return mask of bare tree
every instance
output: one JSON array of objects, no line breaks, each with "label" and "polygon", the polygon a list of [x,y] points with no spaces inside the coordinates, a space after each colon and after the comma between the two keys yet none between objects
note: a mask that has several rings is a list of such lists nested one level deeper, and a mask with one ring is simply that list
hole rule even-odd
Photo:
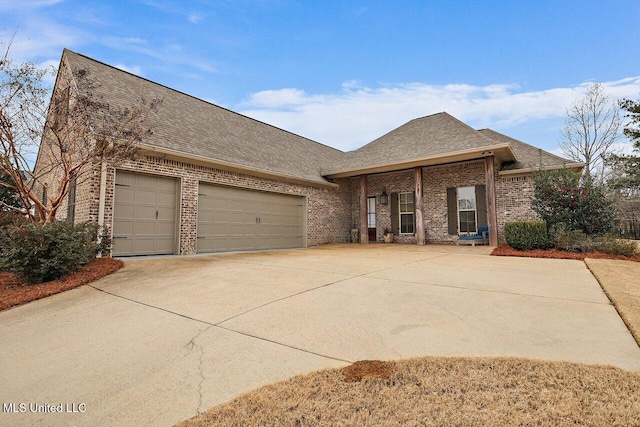
[{"label": "bare tree", "polygon": [[566,112],[567,116],[560,144],[561,151],[571,159],[585,164],[584,173],[584,179],[589,180],[596,179],[601,182],[604,178],[605,169],[603,161],[606,156],[612,149],[614,144],[620,137],[621,121],[617,104],[611,101],[605,93],[602,84],[593,84],[588,89],[583,98],[574,102]]},{"label": "bare tree", "polygon": [[[44,80],[53,70],[43,70],[30,63],[15,64],[9,57],[10,42],[0,62],[0,174],[8,178],[0,181],[0,185],[16,193],[21,203],[18,209],[32,221],[42,223],[55,221],[57,212],[66,200],[72,185],[77,185],[91,177],[90,170],[105,161],[112,166],[135,155],[139,143],[151,134],[149,116],[158,106],[159,100],[147,101],[142,95],[137,105],[123,107],[111,105],[95,92],[100,87],[87,69],[60,69],[48,108],[46,100],[50,91],[45,87]],[[38,169],[30,170],[35,158],[36,146]]]}]

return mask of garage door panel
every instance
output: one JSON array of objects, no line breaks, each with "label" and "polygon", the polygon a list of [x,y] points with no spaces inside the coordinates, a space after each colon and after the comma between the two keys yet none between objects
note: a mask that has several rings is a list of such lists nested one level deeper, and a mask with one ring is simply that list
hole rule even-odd
[{"label": "garage door panel", "polygon": [[198,215],[198,252],[228,251],[293,247],[300,247],[304,245],[303,230],[304,213],[302,197],[283,195],[201,183],[199,188]]},{"label": "garage door panel", "polygon": [[155,219],[156,208],[155,206],[141,205],[137,205],[133,207],[135,208],[134,219],[140,220]]},{"label": "garage door panel", "polygon": [[170,254],[175,253],[177,205],[177,179],[121,171],[116,171],[116,182],[114,200],[114,225],[113,230],[114,240],[113,255],[118,256],[156,254]]}]

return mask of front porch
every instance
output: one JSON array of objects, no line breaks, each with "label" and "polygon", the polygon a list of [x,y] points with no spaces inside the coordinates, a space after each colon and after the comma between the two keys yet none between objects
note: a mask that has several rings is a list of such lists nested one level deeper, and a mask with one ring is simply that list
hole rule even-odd
[{"label": "front porch", "polygon": [[486,152],[484,157],[466,161],[433,165],[417,166],[411,169],[407,169],[365,174],[354,177],[353,220],[359,230],[360,243],[381,242],[386,229],[394,233],[394,242],[421,245],[428,243],[455,243],[459,236],[473,234],[482,226],[489,226],[489,246],[498,246],[498,231],[496,207],[496,160],[493,154]]}]

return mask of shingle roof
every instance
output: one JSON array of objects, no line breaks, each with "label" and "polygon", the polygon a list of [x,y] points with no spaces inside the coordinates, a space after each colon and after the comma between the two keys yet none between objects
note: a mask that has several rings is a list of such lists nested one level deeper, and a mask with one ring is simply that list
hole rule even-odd
[{"label": "shingle roof", "polygon": [[480,129],[479,133],[499,143],[507,143],[511,146],[517,157],[517,161],[503,164],[501,169],[505,171],[512,171],[524,169],[539,169],[560,167],[567,166],[576,166],[575,162],[550,153],[541,149],[490,129]]},{"label": "shingle roof", "polygon": [[502,170],[509,171],[531,168],[536,165],[561,166],[569,161],[489,129],[478,131],[444,112],[412,120],[357,150],[346,153],[265,123],[250,118],[65,49],[63,59],[73,70],[86,69],[100,86],[94,91],[112,106],[125,107],[136,104],[142,95],[149,99],[158,98],[163,101],[157,112],[152,115],[153,135],[144,142],[156,148],[195,157],[234,168],[257,171],[311,183],[328,184],[327,176],[348,176],[372,170],[382,165],[389,168],[423,164],[424,158],[436,161],[458,161],[454,157],[444,160],[446,156],[464,152],[476,157],[484,149],[491,149],[502,156],[501,160],[516,160],[502,164]]},{"label": "shingle roof", "polygon": [[485,136],[469,126],[445,112],[436,114],[412,120],[364,146],[354,151],[346,153],[341,161],[325,171],[327,175],[337,174],[351,170],[365,170],[379,165],[399,163],[409,159],[417,159],[434,157],[476,148],[480,149],[496,145],[495,141]]},{"label": "shingle roof", "polygon": [[66,49],[62,58],[74,69],[87,69],[100,86],[95,92],[102,96],[111,105],[124,107],[135,104],[143,94],[149,99],[158,98],[163,100],[157,112],[152,118],[153,135],[145,143],[158,147],[247,167],[312,182],[327,183],[320,171],[344,156],[343,152],[185,94],[115,68]]}]

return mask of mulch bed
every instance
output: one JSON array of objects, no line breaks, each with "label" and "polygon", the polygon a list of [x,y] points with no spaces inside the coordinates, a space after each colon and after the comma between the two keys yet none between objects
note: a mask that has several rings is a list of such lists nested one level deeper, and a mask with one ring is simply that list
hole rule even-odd
[{"label": "mulch bed", "polygon": [[100,278],[108,275],[122,268],[124,264],[121,260],[105,257],[103,258],[97,258],[88,264],[60,279],[44,283],[28,285],[23,282],[16,279],[11,273],[5,272],[0,272],[0,311],[17,306],[58,293],[75,288],[94,281]]},{"label": "mulch bed", "polygon": [[507,245],[501,245],[494,249],[491,255],[498,256],[508,256],[525,257],[544,258],[565,259],[584,260],[585,258],[600,259],[607,259],[624,260],[640,262],[640,256],[630,257],[618,255],[614,255],[600,252],[590,252],[580,253],[563,251],[556,249],[547,249],[525,250],[523,251],[514,249]]},{"label": "mulch bed", "polygon": [[391,373],[393,369],[393,364],[386,362],[375,360],[366,360],[362,361],[358,361],[343,369],[344,379],[345,382],[358,382],[365,378],[376,378],[389,379]]}]

